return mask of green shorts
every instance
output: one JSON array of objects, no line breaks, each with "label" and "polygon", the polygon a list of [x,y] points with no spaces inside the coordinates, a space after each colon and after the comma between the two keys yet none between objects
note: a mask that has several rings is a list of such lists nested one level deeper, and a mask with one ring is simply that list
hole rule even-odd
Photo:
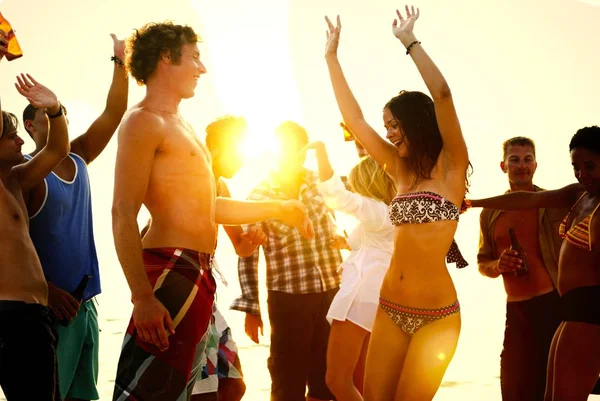
[{"label": "green shorts", "polygon": [[65,327],[58,324],[54,325],[58,339],[56,350],[61,395],[63,399],[70,398],[77,398],[87,400],[99,400],[99,395],[97,389],[99,362],[98,364],[99,334],[97,312],[93,299],[82,304],[76,317]]}]

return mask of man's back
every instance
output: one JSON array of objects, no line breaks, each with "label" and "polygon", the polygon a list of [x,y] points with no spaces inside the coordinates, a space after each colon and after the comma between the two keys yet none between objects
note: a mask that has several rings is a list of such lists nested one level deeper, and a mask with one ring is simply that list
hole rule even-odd
[{"label": "man's back", "polygon": [[[215,187],[210,166],[210,157],[204,145],[199,142],[191,128],[177,115],[152,109],[142,103],[133,108],[125,117],[119,136],[118,167],[124,172],[121,176],[129,178],[115,185],[128,185],[138,179],[146,180],[147,184],[144,188],[140,187],[143,203],[148,209],[152,217],[152,224],[143,241],[143,248],[173,247],[182,247],[198,251],[212,252],[216,233],[214,221]],[[133,164],[137,165],[136,174],[128,174],[128,168]]]}]

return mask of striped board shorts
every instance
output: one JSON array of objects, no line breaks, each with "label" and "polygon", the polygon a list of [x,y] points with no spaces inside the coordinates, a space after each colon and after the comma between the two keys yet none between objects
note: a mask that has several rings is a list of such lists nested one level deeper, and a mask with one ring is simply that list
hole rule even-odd
[{"label": "striped board shorts", "polygon": [[145,268],[156,297],[169,311],[176,333],[169,337],[169,348],[162,352],[152,344],[140,341],[132,317],[129,323],[124,340],[118,365],[113,396],[113,401],[185,401],[190,399],[193,387],[201,368],[201,357],[206,343],[201,340],[207,331],[212,314],[216,284],[211,271],[212,255],[183,249],[171,248],[144,249],[143,256]]},{"label": "striped board shorts", "polygon": [[202,357],[202,369],[194,386],[193,394],[201,394],[217,392],[219,384],[219,379],[242,379],[243,377],[239,355],[237,346],[232,336],[230,328],[215,304],[211,321],[206,337],[205,335],[206,348]]}]

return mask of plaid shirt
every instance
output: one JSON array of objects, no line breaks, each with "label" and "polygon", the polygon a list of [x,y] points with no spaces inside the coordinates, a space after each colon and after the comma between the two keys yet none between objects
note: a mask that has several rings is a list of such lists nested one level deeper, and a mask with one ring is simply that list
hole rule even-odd
[{"label": "plaid shirt", "polygon": [[[311,241],[301,236],[298,230],[275,219],[258,223],[268,237],[264,250],[267,266],[267,289],[295,294],[323,292],[338,287],[340,283],[338,268],[342,261],[341,252],[331,247],[330,242],[335,233],[335,229],[330,212],[318,190],[317,183],[318,177],[313,171],[305,170],[300,191],[300,199],[307,208],[309,216],[314,226],[315,236]],[[238,271],[242,295],[233,302],[231,309],[252,313],[256,315],[260,315],[258,279],[259,248],[249,258],[239,258]],[[249,199],[256,200],[288,199],[286,195],[280,191],[277,183],[273,177],[262,183],[250,193]]]}]

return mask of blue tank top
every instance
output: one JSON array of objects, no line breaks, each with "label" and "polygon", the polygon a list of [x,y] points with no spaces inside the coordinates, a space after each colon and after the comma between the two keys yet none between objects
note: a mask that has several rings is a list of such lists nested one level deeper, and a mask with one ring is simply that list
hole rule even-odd
[{"label": "blue tank top", "polygon": [[[30,235],[39,256],[44,273],[48,281],[68,292],[73,292],[85,274],[92,276],[84,292],[83,301],[87,301],[101,292],[97,254],[94,242],[90,186],[86,163],[80,156],[71,152],[68,157],[75,163],[76,171],[73,181],[66,181],[60,178],[54,173],[50,173],[45,179],[46,192],[44,201],[38,212],[30,217]],[[29,155],[25,156],[30,159]]]}]

